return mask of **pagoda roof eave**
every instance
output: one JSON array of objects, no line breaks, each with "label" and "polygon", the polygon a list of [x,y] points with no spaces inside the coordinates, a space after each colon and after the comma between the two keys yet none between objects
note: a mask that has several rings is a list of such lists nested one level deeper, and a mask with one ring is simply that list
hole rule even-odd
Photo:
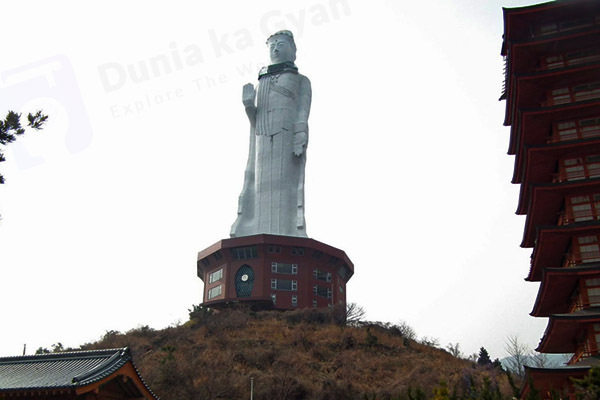
[{"label": "pagoda roof eave", "polygon": [[127,380],[128,391],[143,396],[148,399],[158,399],[144,381],[132,360],[131,354],[128,348],[118,348],[116,349],[74,351],[0,358],[0,394],[5,393],[9,396],[19,397],[24,393],[34,392],[45,393],[62,392],[73,393],[77,395],[95,391],[103,385],[119,376],[125,376],[132,379]]},{"label": "pagoda roof eave", "polygon": [[585,328],[587,324],[600,322],[600,308],[591,308],[570,313],[560,314],[554,314],[550,315],[548,324],[544,334],[538,346],[535,350],[544,353],[572,353],[577,350],[578,340],[581,335],[581,331]]},{"label": "pagoda roof eave", "polygon": [[[576,7],[580,3],[586,2],[584,0],[557,0],[549,2],[531,5],[515,7],[503,7],[503,22],[504,28],[503,41],[501,49],[501,55],[505,56],[507,53],[508,44],[514,40],[513,33],[523,26],[523,25],[531,23],[526,19],[530,16],[533,17],[535,13],[555,12],[553,9],[564,7]],[[521,27],[515,27],[514,25],[522,25]]]},{"label": "pagoda roof eave", "polygon": [[600,276],[600,264],[596,263],[590,266],[582,267],[560,268],[544,268],[543,275],[533,308],[530,315],[534,317],[548,317],[553,314],[568,312],[570,307],[569,300],[579,281],[582,277]]},{"label": "pagoda roof eave", "polygon": [[[544,135],[547,135],[546,127],[550,127],[552,122],[569,119],[573,119],[582,118],[588,115],[600,106],[600,99],[592,99],[588,100],[556,105],[540,107],[522,107],[517,110],[517,123],[512,124],[511,128],[508,155],[519,155],[527,144],[535,144],[530,142],[525,142],[523,132],[535,132],[540,129],[545,130]],[[519,183],[520,176],[513,174],[513,183]],[[545,137],[544,139],[537,141],[545,141]]]},{"label": "pagoda roof eave", "polygon": [[583,235],[597,233],[600,229],[600,225],[599,221],[588,221],[565,225],[537,226],[537,243],[533,250],[531,268],[526,281],[540,281],[543,269],[555,267],[562,264],[564,256],[570,244],[570,239],[576,235]]},{"label": "pagoda roof eave", "polygon": [[[557,223],[559,214],[563,207],[564,198],[568,194],[588,194],[592,191],[597,190],[600,194],[600,178],[593,178],[584,180],[555,183],[545,183],[533,185],[528,185],[528,195],[529,201],[521,247],[526,248],[534,247],[537,232],[536,228],[542,226],[552,226]],[[562,225],[567,227],[574,224]]]},{"label": "pagoda roof eave", "polygon": [[[518,201],[517,214],[522,215],[527,212],[527,205],[528,197],[527,188],[531,182],[536,183],[552,183],[548,181],[544,182],[555,173],[555,168],[556,162],[559,158],[571,156],[580,156],[596,154],[600,151],[600,137],[593,137],[567,141],[550,143],[546,144],[528,145],[524,145],[524,151],[521,152],[522,156],[517,155],[515,162],[515,175],[512,183],[521,183],[521,187]],[[517,159],[522,161],[517,163]],[[519,179],[515,181],[518,175]]]}]

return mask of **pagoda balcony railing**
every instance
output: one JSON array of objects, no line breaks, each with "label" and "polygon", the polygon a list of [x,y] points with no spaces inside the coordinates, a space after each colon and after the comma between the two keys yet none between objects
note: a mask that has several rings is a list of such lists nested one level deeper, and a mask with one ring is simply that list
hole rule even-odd
[{"label": "pagoda balcony railing", "polygon": [[571,181],[587,179],[600,177],[600,167],[591,167],[589,166],[580,171],[562,171],[553,175],[552,183],[558,183],[567,181]]},{"label": "pagoda balcony railing", "polygon": [[579,311],[593,307],[600,307],[600,295],[588,295],[587,300],[584,300],[581,295],[577,296],[576,298],[572,299],[571,307],[569,309],[570,313],[574,312]]},{"label": "pagoda balcony railing", "polygon": [[581,266],[581,264],[600,262],[600,251],[596,250],[597,251],[591,251],[583,252],[576,254],[569,254],[566,258],[563,267],[568,268],[576,267]]},{"label": "pagoda balcony railing", "polygon": [[574,223],[588,221],[596,220],[600,220],[600,217],[594,209],[588,209],[590,210],[568,211],[564,211],[559,215],[558,224],[560,226],[568,225]]},{"label": "pagoda balcony railing", "polygon": [[564,141],[576,140],[589,138],[600,137],[600,126],[597,126],[592,129],[585,130],[577,129],[571,129],[567,131],[555,132],[547,138],[547,143],[554,143]]},{"label": "pagoda balcony railing", "polygon": [[590,357],[592,356],[592,353],[589,348],[588,344],[585,342],[578,347],[576,351],[571,358],[567,363],[567,365],[571,365],[577,362]]},{"label": "pagoda balcony railing", "polygon": [[562,54],[545,58],[541,64],[539,70],[548,70],[589,63],[600,61],[600,54],[596,48],[592,50]]}]

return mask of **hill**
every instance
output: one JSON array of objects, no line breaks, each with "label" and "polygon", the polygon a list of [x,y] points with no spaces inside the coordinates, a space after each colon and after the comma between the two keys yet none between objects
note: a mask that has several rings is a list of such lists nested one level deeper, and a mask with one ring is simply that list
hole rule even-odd
[{"label": "hill", "polygon": [[82,349],[130,347],[139,370],[152,389],[164,400],[189,399],[246,399],[250,397],[250,379],[253,378],[254,399],[391,399],[422,400],[431,398],[440,399],[508,399],[512,393],[505,373],[499,368],[479,366],[471,361],[457,358],[443,350],[417,342],[413,334],[402,326],[377,323],[365,323],[348,326],[331,323],[331,313],[313,310],[299,310],[285,313],[271,312],[256,313],[246,310],[232,310],[216,313],[200,308],[195,308],[188,323],[159,330],[142,327],[123,333],[109,331],[100,341],[83,345]]}]

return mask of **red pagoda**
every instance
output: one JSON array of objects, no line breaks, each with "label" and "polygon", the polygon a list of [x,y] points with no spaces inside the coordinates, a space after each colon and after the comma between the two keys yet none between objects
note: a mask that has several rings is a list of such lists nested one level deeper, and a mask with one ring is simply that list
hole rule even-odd
[{"label": "red pagoda", "polygon": [[[527,215],[521,247],[533,248],[527,281],[541,283],[531,316],[549,318],[547,328],[536,350],[543,353],[573,353],[566,366],[557,368],[526,368],[529,380],[544,398],[549,400],[554,392],[564,398],[575,399],[571,377],[578,378],[585,376],[590,367],[599,363],[600,333],[600,2],[596,0],[559,0],[526,7],[504,9],[504,34],[501,54],[505,57],[505,87],[501,99],[506,100],[505,125],[510,126],[509,154],[515,155],[513,182],[521,185],[517,214]],[[521,394],[524,399],[531,390],[530,383],[526,383]]]}]

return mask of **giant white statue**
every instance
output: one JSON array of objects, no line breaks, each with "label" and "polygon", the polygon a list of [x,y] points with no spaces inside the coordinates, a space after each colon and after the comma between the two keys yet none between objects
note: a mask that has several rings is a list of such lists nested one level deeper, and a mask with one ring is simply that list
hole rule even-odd
[{"label": "giant white statue", "polygon": [[308,78],[300,74],[294,62],[296,57],[296,48],[291,31],[282,30],[272,35],[267,41],[272,64],[260,70],[257,90],[250,82],[243,87],[242,100],[251,125],[249,152],[243,188],[239,198],[238,215],[231,229],[231,237],[237,237],[264,233],[278,235],[306,237],[304,194],[304,185],[306,154],[308,139],[308,119],[311,101],[311,86]]}]

